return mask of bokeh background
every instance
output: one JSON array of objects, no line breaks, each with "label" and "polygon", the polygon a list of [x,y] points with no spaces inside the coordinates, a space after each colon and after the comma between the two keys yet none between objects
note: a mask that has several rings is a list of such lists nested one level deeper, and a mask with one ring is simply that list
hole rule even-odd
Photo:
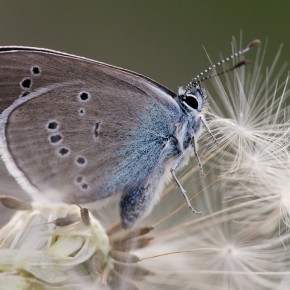
[{"label": "bokeh background", "polygon": [[225,56],[231,51],[230,43],[233,36],[240,38],[241,32],[244,44],[255,38],[260,38],[264,43],[268,39],[267,55],[271,60],[280,45],[284,43],[283,58],[287,60],[290,54],[290,2],[286,0],[270,1],[253,0],[234,1],[194,0],[188,1],[148,0],[144,1],[124,0],[120,1],[104,0],[83,1],[71,0],[54,1],[36,0],[8,0],[0,2],[0,45],[25,45],[49,48],[84,56],[133,70],[146,75],[164,84],[175,91],[179,85],[187,83],[191,77],[207,66],[209,62],[202,46],[204,46],[213,60],[217,59],[221,54]]},{"label": "bokeh background", "polygon": [[[245,44],[256,38],[260,38],[265,45],[267,41],[267,51],[265,63],[270,65],[279,47],[283,43],[283,51],[280,59],[281,65],[289,60],[290,52],[290,2],[286,0],[270,1],[253,0],[233,1],[222,0],[218,1],[201,0],[181,1],[157,0],[138,1],[134,0],[108,1],[45,0],[8,0],[0,2],[0,45],[23,45],[49,48],[83,56],[132,70],[141,73],[158,81],[174,91],[181,85],[185,85],[191,78],[210,64],[203,45],[212,60],[218,60],[221,55],[226,56],[231,52],[231,42],[234,36]],[[5,169],[1,167],[1,193],[18,195],[21,191],[5,173]],[[253,58],[254,54],[250,53],[248,57]]]}]

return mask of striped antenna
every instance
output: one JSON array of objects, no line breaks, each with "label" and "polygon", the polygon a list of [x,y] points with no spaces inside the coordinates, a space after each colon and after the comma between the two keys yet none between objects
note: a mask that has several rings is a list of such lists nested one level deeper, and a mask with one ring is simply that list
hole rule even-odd
[{"label": "striped antenna", "polygon": [[244,60],[237,63],[237,64],[227,69],[210,74],[204,77],[199,79],[196,83],[193,83],[193,85],[197,85],[199,83],[211,78],[225,74],[236,69],[237,68],[241,67],[241,66],[249,64],[251,62],[248,60]]},{"label": "striped antenna", "polygon": [[244,48],[234,53],[228,57],[214,64],[203,71],[193,78],[185,88],[187,90],[193,87],[197,87],[199,83],[210,78],[224,74],[237,68],[248,63],[248,61],[242,61],[237,64],[234,66],[226,70],[221,71],[216,73],[208,74],[210,72],[220,66],[244,54],[250,50],[254,47],[260,44],[260,40],[256,39],[251,42]]}]

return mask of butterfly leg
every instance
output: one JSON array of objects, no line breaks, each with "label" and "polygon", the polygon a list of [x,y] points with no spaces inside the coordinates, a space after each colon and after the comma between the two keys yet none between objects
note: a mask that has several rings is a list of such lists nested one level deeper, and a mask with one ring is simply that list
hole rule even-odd
[{"label": "butterfly leg", "polygon": [[193,135],[191,141],[194,152],[198,162],[198,164],[200,168],[201,174],[204,175],[204,173],[202,165],[201,160],[197,151],[197,145],[196,140],[194,136]]},{"label": "butterfly leg", "polygon": [[179,167],[182,160],[182,156],[180,156],[173,167],[172,166],[171,170],[170,170],[173,177],[179,188],[180,189],[183,196],[184,197],[187,204],[189,208],[193,213],[197,214],[201,214],[201,212],[200,211],[196,211],[192,206],[190,202],[186,192],[185,189],[184,189],[176,176],[176,174],[175,173],[178,168]]},{"label": "butterfly leg", "polygon": [[213,139],[216,145],[218,146],[218,140],[217,140],[212,132],[209,127],[205,119],[201,118],[201,121],[203,125],[208,133]]},{"label": "butterfly leg", "polygon": [[150,211],[153,205],[152,202],[152,190],[150,189],[150,185],[146,186],[148,187],[143,187],[139,186],[130,190],[123,194],[120,203],[120,212],[122,223],[123,228],[129,228],[133,226],[138,219],[146,214],[146,212]]}]

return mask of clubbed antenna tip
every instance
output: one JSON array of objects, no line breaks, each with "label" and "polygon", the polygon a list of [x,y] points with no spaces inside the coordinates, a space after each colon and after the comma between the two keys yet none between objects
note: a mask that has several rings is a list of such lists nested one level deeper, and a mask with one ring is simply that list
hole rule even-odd
[{"label": "clubbed antenna tip", "polygon": [[261,41],[258,39],[256,39],[252,41],[248,44],[248,46],[250,49],[256,46],[260,45]]},{"label": "clubbed antenna tip", "polygon": [[258,39],[254,39],[256,40],[251,41],[247,46],[227,57],[212,65],[203,71],[201,72],[195,77],[189,83],[185,88],[186,90],[197,86],[199,83],[216,76],[218,76],[226,73],[249,63],[249,61],[247,60],[240,61],[239,63],[228,69],[223,70],[219,72],[213,73],[209,73],[213,70],[234,59],[235,59],[244,54],[253,48],[259,45],[262,42]]}]

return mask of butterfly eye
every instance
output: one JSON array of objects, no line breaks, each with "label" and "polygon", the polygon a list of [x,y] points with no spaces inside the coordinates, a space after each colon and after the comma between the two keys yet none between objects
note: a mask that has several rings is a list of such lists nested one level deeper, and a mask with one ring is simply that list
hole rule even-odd
[{"label": "butterfly eye", "polygon": [[185,101],[187,105],[196,110],[198,109],[198,101],[195,96],[188,96]]}]

